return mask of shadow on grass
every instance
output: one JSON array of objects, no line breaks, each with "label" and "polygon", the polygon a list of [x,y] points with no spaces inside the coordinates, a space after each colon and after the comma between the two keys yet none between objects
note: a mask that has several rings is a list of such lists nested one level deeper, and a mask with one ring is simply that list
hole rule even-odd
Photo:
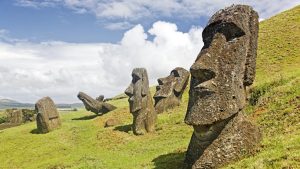
[{"label": "shadow on grass", "polygon": [[152,160],[153,163],[154,161],[155,169],[179,169],[183,168],[184,165],[183,160],[184,162],[185,152],[179,152],[177,153],[172,153],[161,155]]},{"label": "shadow on grass", "polygon": [[128,133],[130,130],[131,132],[132,124],[126,124],[128,125],[119,126],[115,127],[114,130],[118,130],[119,131]]},{"label": "shadow on grass", "polygon": [[91,115],[78,118],[74,118],[71,120],[90,120],[96,118],[98,116],[100,115],[98,115],[94,114],[96,115]]},{"label": "shadow on grass", "polygon": [[38,129],[34,129],[29,132],[32,134],[42,134],[44,133],[40,133]]}]

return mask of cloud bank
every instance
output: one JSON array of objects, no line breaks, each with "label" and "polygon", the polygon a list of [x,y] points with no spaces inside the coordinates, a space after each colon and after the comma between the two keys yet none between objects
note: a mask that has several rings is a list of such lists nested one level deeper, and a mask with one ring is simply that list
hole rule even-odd
[{"label": "cloud bank", "polygon": [[180,66],[188,69],[195,59],[203,44],[201,36],[202,28],[198,27],[193,27],[186,33],[178,31],[176,25],[168,22],[158,21],[153,24],[152,28],[146,31],[141,25],[136,25],[125,33],[121,41],[117,44],[105,43],[84,44],[76,43],[57,42],[53,41],[49,42],[34,43],[25,41],[15,41],[7,42],[0,39],[0,96],[6,98],[12,98],[24,102],[34,102],[38,99],[44,96],[50,96],[57,102],[63,103],[78,102],[76,96],[79,91],[83,91],[95,97],[101,94],[110,97],[123,92],[131,80],[131,72],[134,67],[145,67],[148,71],[151,84],[156,84],[156,79],[160,77],[168,75],[173,68]]},{"label": "cloud bank", "polygon": [[253,6],[256,11],[258,11],[261,18],[269,18],[275,14],[300,4],[300,0],[285,1],[283,0],[254,0],[250,1],[242,0],[197,0],[161,0],[153,2],[152,0],[45,0],[41,1],[33,0],[17,0],[15,5],[38,8],[61,6],[68,8],[80,14],[86,13],[90,13],[101,19],[104,19],[109,21],[106,27],[114,29],[118,28],[123,25],[125,25],[119,29],[124,29],[128,28],[129,23],[139,23],[138,21],[149,18],[169,17],[191,19],[198,18],[201,16],[205,16],[209,17],[218,10],[227,6],[234,4],[245,4]]}]

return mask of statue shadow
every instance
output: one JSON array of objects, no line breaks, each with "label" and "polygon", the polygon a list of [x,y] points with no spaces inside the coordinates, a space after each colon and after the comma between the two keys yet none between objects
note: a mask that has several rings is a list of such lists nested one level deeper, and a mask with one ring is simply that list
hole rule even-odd
[{"label": "statue shadow", "polygon": [[154,161],[155,168],[153,169],[180,169],[184,167],[184,162],[185,152],[180,152],[176,153],[172,153],[161,155],[152,160],[153,163]]},{"label": "statue shadow", "polygon": [[113,130],[117,130],[122,132],[126,132],[127,133],[132,130],[132,124],[126,124],[128,125],[118,126],[113,129]]},{"label": "statue shadow", "polygon": [[96,115],[91,115],[78,118],[74,118],[71,120],[90,120],[96,118],[98,116],[100,115],[98,115],[94,114]]},{"label": "statue shadow", "polygon": [[30,131],[31,134],[44,134],[40,132],[38,132],[40,131],[36,128]]}]

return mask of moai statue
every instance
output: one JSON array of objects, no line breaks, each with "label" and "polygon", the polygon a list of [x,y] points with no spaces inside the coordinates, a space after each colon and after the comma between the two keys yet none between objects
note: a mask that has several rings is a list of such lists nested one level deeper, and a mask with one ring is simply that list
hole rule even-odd
[{"label": "moai statue", "polygon": [[242,113],[246,100],[245,88],[253,83],[255,72],[255,67],[258,32],[258,14],[251,7],[243,5],[234,5],[218,12],[212,16],[202,34],[204,45],[195,62],[190,68],[191,78],[188,107],[185,119],[185,123],[193,126],[194,130],[185,158],[185,168],[191,169],[210,168],[218,168],[238,159],[246,154],[254,152],[262,137],[259,129],[247,119]]},{"label": "moai statue", "polygon": [[153,106],[153,103],[149,88],[149,84],[148,77],[146,69],[142,68],[135,68],[132,72],[132,81],[128,88],[125,90],[125,94],[130,97],[129,98],[128,103],[129,101],[130,112],[132,113],[133,117],[133,130],[134,134],[138,135],[142,135],[145,131],[148,132],[153,132],[155,129],[155,124],[157,116]]},{"label": "moai statue", "polygon": [[155,104],[155,109],[157,113],[161,113],[168,109],[172,108],[176,106],[179,106],[181,102],[181,98],[184,91],[188,83],[189,75],[189,71],[185,70],[184,68],[178,67],[171,71],[170,75],[164,78],[160,78],[157,80],[159,84],[156,88],[156,92],[154,96]]},{"label": "moai statue", "polygon": [[35,110],[37,114],[36,120],[37,124],[37,128],[40,133],[47,133],[61,126],[61,122],[59,114],[57,110],[56,106],[50,97],[45,97],[41,99],[35,104]]},{"label": "moai statue", "polygon": [[101,95],[95,99],[94,99],[86,94],[82,92],[79,92],[79,94],[77,96],[83,103],[87,111],[90,111],[96,114],[104,114],[111,111],[116,109],[116,107],[108,103],[103,102],[105,96]]}]

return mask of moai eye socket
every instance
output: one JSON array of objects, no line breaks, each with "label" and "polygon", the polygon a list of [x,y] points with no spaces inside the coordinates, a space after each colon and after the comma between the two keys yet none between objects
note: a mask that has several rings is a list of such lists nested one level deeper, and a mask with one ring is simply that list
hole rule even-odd
[{"label": "moai eye socket", "polygon": [[163,85],[164,83],[163,82],[163,78],[160,78],[157,80],[159,85]]},{"label": "moai eye socket", "polygon": [[215,22],[211,24],[207,27],[204,30],[202,34],[204,43],[204,48],[205,48],[209,47],[216,33],[220,33],[224,35],[226,37],[226,41],[230,41],[236,38],[238,38],[245,35],[245,32],[239,27],[236,24],[232,23],[223,23],[219,21],[220,22]]},{"label": "moai eye socket", "polygon": [[139,79],[140,81],[140,77],[135,74],[132,74],[132,83],[136,83]]},{"label": "moai eye socket", "polygon": [[177,70],[173,70],[171,73],[171,75],[173,75],[175,77],[180,77],[179,72]]},{"label": "moai eye socket", "polygon": [[213,71],[206,69],[201,69],[196,67],[198,66],[192,66],[190,70],[191,71],[191,75],[195,78],[201,83],[202,83],[209,80],[213,79],[216,75]]}]

